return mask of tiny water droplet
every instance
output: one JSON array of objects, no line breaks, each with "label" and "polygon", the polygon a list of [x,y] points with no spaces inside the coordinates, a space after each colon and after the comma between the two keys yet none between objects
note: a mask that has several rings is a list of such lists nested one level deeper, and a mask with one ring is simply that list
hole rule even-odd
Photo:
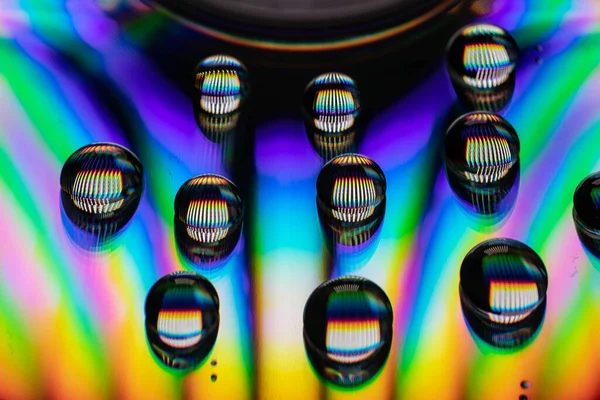
[{"label": "tiny water droplet", "polygon": [[535,50],[538,52],[542,52],[543,50],[543,46],[539,44],[535,46]]},{"label": "tiny water droplet", "polygon": [[190,272],[176,272],[165,276],[154,284],[147,295],[145,306],[146,324],[146,333],[152,351],[162,363],[174,369],[187,370],[193,369],[201,363],[211,351],[216,341],[219,325],[219,298],[213,285],[206,279],[198,274]]},{"label": "tiny water droplet", "polygon": [[326,218],[331,219],[346,226],[363,226],[377,218],[385,211],[386,180],[382,170],[374,161],[364,156],[356,154],[345,154],[336,157],[326,164],[319,173],[317,180],[317,203]]},{"label": "tiny water droplet", "polygon": [[536,57],[535,61],[537,65],[538,64],[539,65],[543,63],[543,59],[539,57]]},{"label": "tiny water droplet", "polygon": [[489,343],[497,347],[514,348],[522,346],[535,334],[543,319],[548,281],[546,269],[540,257],[528,246],[512,239],[498,238],[484,241],[473,248],[466,256],[461,266],[460,275],[460,294],[461,302],[466,319],[477,334]]},{"label": "tiny water droplet", "polygon": [[373,377],[384,365],[390,352],[393,327],[393,311],[388,298],[382,289],[371,281],[359,277],[346,276],[324,282],[313,292],[306,303],[304,311],[304,342],[307,355],[315,371],[324,379],[340,386],[355,386],[363,384]]},{"label": "tiny water droplet", "polygon": [[525,389],[529,389],[530,388],[530,384],[529,381],[525,380],[523,381],[522,381],[520,385],[521,387],[521,388]]},{"label": "tiny water droplet", "polygon": [[504,216],[512,207],[516,198],[516,190],[512,191],[518,176],[520,143],[516,131],[505,119],[498,115],[486,112],[473,112],[460,117],[449,127],[445,139],[445,167],[448,180],[455,194],[467,204],[469,209],[477,214],[498,217]]},{"label": "tiny water droplet", "polygon": [[94,143],[83,147],[73,153],[67,160],[62,168],[60,177],[61,193],[61,202],[66,216],[75,229],[65,225],[70,236],[78,244],[90,250],[96,250],[115,236],[127,223],[136,211],[143,189],[143,168],[141,162],[130,150],[112,143]]},{"label": "tiny water droplet", "polygon": [[528,396],[526,395],[520,395],[519,398],[519,400],[528,400]]},{"label": "tiny water droplet", "polygon": [[199,63],[195,70],[194,95],[194,107],[197,115],[202,112],[212,115],[223,115],[231,113],[238,110],[243,104],[248,92],[247,71],[244,65],[237,59],[228,55],[220,54],[208,57]]},{"label": "tiny water droplet", "polygon": [[447,67],[453,85],[460,100],[471,110],[483,110],[497,112],[504,110],[510,102],[514,91],[516,66],[519,50],[516,42],[509,33],[500,27],[488,24],[476,24],[467,26],[459,30],[449,41],[447,55]]},{"label": "tiny water droplet", "polygon": [[212,382],[216,382],[217,378],[217,375],[216,374],[212,374],[210,378]]},{"label": "tiny water droplet", "polygon": [[588,250],[590,252],[597,257],[600,257],[600,172],[595,172],[584,179],[576,188],[573,199],[573,217],[576,230],[581,241]]},{"label": "tiny water droplet", "polygon": [[175,233],[178,245],[183,254],[193,263],[201,266],[221,263],[232,253],[240,237],[243,221],[243,206],[240,194],[235,184],[223,177],[215,174],[205,174],[194,177],[183,184],[175,197]]},{"label": "tiny water droplet", "polygon": [[320,156],[328,160],[338,155],[352,151],[356,140],[357,132],[356,126],[360,112],[360,103],[359,92],[353,79],[346,75],[334,72],[320,75],[310,82],[305,90],[304,98],[305,124],[308,136],[313,146]]},{"label": "tiny water droplet", "polygon": [[212,361],[211,359],[211,366],[217,366],[217,362],[214,358]]}]

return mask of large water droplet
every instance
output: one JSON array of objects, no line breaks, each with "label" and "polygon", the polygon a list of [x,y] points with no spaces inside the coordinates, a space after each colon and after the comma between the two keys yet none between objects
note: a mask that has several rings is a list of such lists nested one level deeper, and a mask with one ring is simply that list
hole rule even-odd
[{"label": "large water droplet", "polygon": [[516,70],[516,63],[519,51],[517,43],[508,32],[501,28],[490,24],[477,24],[462,28],[450,39],[447,52],[447,67],[452,83],[459,98],[469,109],[499,112],[507,107],[512,97],[514,91]]},{"label": "large water droplet", "polygon": [[518,191],[519,159],[520,144],[516,131],[506,120],[495,114],[484,112],[474,112],[459,117],[448,129],[445,139],[445,167],[448,181],[453,191],[468,211],[486,219],[491,224],[495,224],[506,217],[514,205]]},{"label": "large water droplet", "polygon": [[474,112],[462,116],[452,123],[447,132],[445,139],[445,160],[448,173],[454,174],[457,178],[469,184],[480,185],[494,185],[510,179],[509,174],[519,161],[520,142],[517,134],[513,127],[503,118],[495,114],[484,112]]},{"label": "large water droplet", "polygon": [[600,172],[596,172],[585,178],[578,186],[575,191],[573,201],[573,217],[577,233],[581,241],[590,252],[597,257],[600,257]]},{"label": "large water droplet", "polygon": [[389,299],[381,288],[367,279],[350,276],[346,276],[322,283],[309,297],[304,310],[304,339],[307,355],[315,371],[323,378],[332,383],[343,386],[356,386],[366,382],[379,372],[388,357],[391,346],[393,327],[393,312]]},{"label": "large water droplet", "polygon": [[77,232],[67,226],[70,236],[79,244],[90,249],[100,246],[118,233],[132,217],[138,206],[143,189],[143,168],[138,158],[129,150],[119,145],[108,143],[95,143],[79,149],[68,158],[62,169],[60,178],[61,190],[61,201],[63,209],[71,224],[82,232]]},{"label": "large water droplet", "polygon": [[243,221],[243,206],[240,194],[235,184],[222,176],[211,174],[205,174],[193,178],[184,183],[179,190],[175,199],[175,235],[181,251],[190,261],[199,266],[219,264],[227,259],[234,249],[240,237]]},{"label": "large water droplet", "polygon": [[490,343],[498,347],[513,348],[521,345],[533,335],[543,320],[548,279],[545,267],[539,256],[527,245],[511,239],[500,238],[485,241],[479,244],[468,253],[462,263],[460,273],[460,295],[466,319],[477,334]]},{"label": "large water droplet", "polygon": [[327,160],[339,155],[353,151],[359,133],[357,124],[360,112],[360,104],[359,93],[355,83],[349,76],[333,72],[320,75],[310,82],[305,91],[304,98],[305,124],[308,136],[313,146],[320,156]]},{"label": "large water droplet", "polygon": [[317,204],[326,219],[331,220],[336,224],[342,224],[347,227],[354,226],[364,226],[381,216],[385,210],[385,203],[386,181],[382,170],[375,162],[364,156],[356,154],[345,154],[336,157],[325,165],[320,172],[317,179]]},{"label": "large water droplet", "polygon": [[200,275],[190,272],[177,272],[165,276],[156,282],[150,290],[147,296],[145,307],[147,337],[152,351],[162,363],[169,367],[180,370],[190,370],[199,365],[209,354],[215,343],[219,326],[219,298],[213,285],[206,279]]},{"label": "large water droplet", "polygon": [[197,117],[201,113],[212,115],[225,115],[239,110],[243,104],[248,92],[247,71],[244,65],[238,60],[230,56],[221,54],[210,56],[199,63],[195,70],[194,97],[194,106]]}]

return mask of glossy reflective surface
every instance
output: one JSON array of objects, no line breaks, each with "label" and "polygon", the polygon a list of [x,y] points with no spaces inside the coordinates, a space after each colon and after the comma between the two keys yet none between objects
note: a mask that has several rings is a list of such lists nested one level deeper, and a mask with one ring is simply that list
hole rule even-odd
[{"label": "glossy reflective surface", "polygon": [[[599,397],[596,366],[600,359],[599,271],[579,240],[572,215],[574,193],[579,183],[598,169],[599,78],[600,50],[596,2],[496,1],[474,21],[501,26],[517,40],[521,51],[512,101],[502,115],[519,133],[519,193],[503,224],[480,230],[480,219],[465,213],[445,176],[443,160],[444,134],[454,118],[455,97],[444,61],[444,47],[458,26],[431,25],[438,36],[417,48],[392,47],[382,60],[379,52],[330,53],[304,58],[297,69],[286,69],[274,62],[294,56],[238,48],[214,42],[153,12],[120,21],[104,14],[94,1],[49,1],[11,2],[0,18],[0,233],[0,377],[0,397],[8,399],[82,399],[141,398],[238,400],[269,399],[499,399],[593,399]],[[176,243],[174,200],[183,183],[201,174],[220,174],[236,184],[245,203],[244,226],[238,244],[217,274],[206,274],[219,295],[219,332],[210,356],[185,377],[164,366],[151,351],[146,335],[144,305],[149,290],[163,276],[190,268]],[[302,110],[303,90],[316,75],[335,70],[352,77],[360,89],[365,130],[354,151],[376,162],[386,176],[385,215],[378,229],[376,245],[357,263],[347,263],[327,250],[316,205],[318,175],[325,162],[307,139]],[[303,340],[303,312],[309,296],[323,281],[354,274],[369,279],[387,294],[394,314],[393,339],[387,360],[369,382],[352,387],[331,384],[313,370]],[[545,263],[549,280],[543,321],[525,345],[502,349],[485,342],[465,320],[459,292],[461,262],[476,244],[497,237],[509,237],[529,245]],[[144,167],[145,186],[137,210],[110,247],[102,252],[81,251],[65,228],[59,186],[61,168],[75,150],[94,142],[116,143],[133,151]],[[230,53],[246,65],[253,90],[245,104],[253,107],[244,144],[227,165],[223,161],[222,146],[199,129],[193,109],[194,66],[207,56]],[[505,338],[528,337],[512,333]]]}]

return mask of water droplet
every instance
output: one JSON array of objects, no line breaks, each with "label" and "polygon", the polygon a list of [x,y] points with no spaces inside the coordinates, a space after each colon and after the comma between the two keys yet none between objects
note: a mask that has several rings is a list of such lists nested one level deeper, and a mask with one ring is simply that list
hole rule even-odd
[{"label": "water droplet", "polygon": [[195,368],[205,359],[212,349],[216,340],[219,324],[219,301],[217,293],[213,285],[206,279],[200,275],[190,272],[177,272],[165,276],[156,282],[148,293],[145,306],[146,324],[146,333],[152,351],[162,363],[174,369],[187,370]]},{"label": "water droplet", "polygon": [[248,92],[247,71],[244,65],[238,60],[228,55],[219,54],[208,57],[200,62],[195,70],[194,97],[194,105],[196,116],[200,113],[204,113],[212,115],[223,115],[231,113],[240,109],[244,102]]},{"label": "water droplet", "polygon": [[368,382],[383,366],[390,352],[393,327],[393,311],[388,298],[381,288],[367,279],[349,276],[345,276],[323,283],[309,297],[304,310],[304,342],[307,355],[315,371],[325,380],[341,386],[355,386]]},{"label": "water droplet", "polygon": [[483,110],[497,112],[504,110],[508,105],[514,93],[516,64],[519,52],[517,43],[508,32],[501,28],[490,24],[477,24],[465,27],[459,30],[449,41],[447,55],[447,67],[453,85],[460,100],[471,110]]},{"label": "water droplet", "polygon": [[131,218],[137,209],[143,189],[143,169],[140,161],[131,151],[119,145],[108,143],[95,143],[83,147],[72,154],[63,165],[60,178],[62,207],[69,223],[64,222],[70,237],[78,244],[91,250],[100,247],[115,236]]},{"label": "water droplet", "polygon": [[217,366],[217,362],[214,358],[212,361],[211,359],[211,366]]},{"label": "water droplet", "polygon": [[217,375],[216,374],[212,374],[210,378],[212,382],[216,382],[217,378]]},{"label": "water droplet", "polygon": [[240,194],[235,184],[222,176],[211,174],[206,174],[194,177],[183,184],[176,195],[175,202],[175,234],[179,248],[189,261],[199,266],[211,266],[219,265],[224,262],[234,249],[240,237],[243,221],[243,206]]},{"label": "water droplet", "polygon": [[573,217],[577,233],[584,246],[596,257],[600,257],[600,172],[595,172],[584,179],[577,187],[574,194],[573,203]]},{"label": "water droplet", "polygon": [[536,57],[535,61],[537,65],[538,64],[539,65],[543,63],[543,59],[539,57]]},{"label": "water droplet", "polygon": [[332,72],[320,75],[310,82],[305,91],[304,98],[305,122],[306,130],[312,145],[322,158],[329,160],[338,155],[353,151],[357,136],[357,124],[360,112],[360,104],[359,93],[355,83],[349,76],[339,73]]},{"label": "water droplet", "polygon": [[528,396],[524,395],[520,395],[519,398],[519,400],[528,400]]},{"label": "water droplet", "polygon": [[493,222],[497,222],[508,214],[515,202],[518,186],[519,159],[520,142],[517,134],[513,127],[503,118],[495,114],[484,112],[474,112],[459,117],[448,129],[445,139],[445,167],[448,181],[455,194],[462,200],[470,211],[482,216],[489,216]]},{"label": "water droplet", "polygon": [[325,165],[320,172],[317,179],[317,203],[325,218],[334,220],[336,224],[343,224],[348,227],[353,226],[364,226],[380,216],[385,211],[385,203],[386,181],[382,170],[375,162],[364,156],[356,154],[345,154],[336,157]]},{"label": "water droplet", "polygon": [[535,46],[535,50],[538,52],[542,52],[543,50],[543,46],[538,44],[538,45]]},{"label": "water droplet", "polygon": [[533,250],[523,243],[510,239],[489,239],[479,244],[468,253],[462,263],[460,273],[460,296],[464,314],[471,328],[483,339],[496,347],[514,348],[524,345],[537,331],[544,316],[546,293],[548,282],[547,272],[541,259]]},{"label": "water droplet", "polygon": [[522,381],[520,385],[521,387],[521,388],[525,389],[529,389],[530,387],[530,382],[526,380]]}]

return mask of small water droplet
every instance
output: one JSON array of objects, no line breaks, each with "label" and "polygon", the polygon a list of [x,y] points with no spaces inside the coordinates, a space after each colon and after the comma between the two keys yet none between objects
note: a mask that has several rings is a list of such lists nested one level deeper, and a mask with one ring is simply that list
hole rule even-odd
[{"label": "small water droplet", "polygon": [[146,333],[152,351],[162,363],[174,369],[187,370],[192,369],[199,365],[211,351],[216,341],[219,325],[219,301],[217,293],[213,285],[206,279],[198,274],[190,272],[177,272],[165,276],[154,284],[147,295],[145,307],[146,323]]},{"label": "small water droplet", "polygon": [[247,71],[244,65],[237,59],[228,55],[221,54],[208,57],[200,62],[195,70],[194,95],[194,105],[196,116],[200,113],[204,113],[212,115],[224,115],[237,111],[243,104],[246,98],[248,92]]},{"label": "small water droplet", "polygon": [[448,180],[455,194],[466,203],[467,208],[478,215],[487,216],[495,220],[504,217],[512,208],[516,199],[517,190],[513,190],[518,177],[520,144],[518,136],[513,127],[502,117],[488,112],[474,112],[459,117],[448,129],[445,139],[445,167]]},{"label": "small water droplet", "polygon": [[66,225],[69,235],[78,244],[91,250],[100,247],[114,237],[127,223],[136,211],[143,189],[143,170],[140,160],[129,150],[113,143],[95,143],[80,148],[69,157],[62,168],[60,179],[61,191],[61,201],[65,215],[79,232]]},{"label": "small water droplet", "polygon": [[536,57],[535,61],[537,65],[538,64],[539,65],[543,63],[543,59],[539,57]]},{"label": "small water droplet", "polygon": [[210,378],[212,382],[216,382],[217,378],[217,375],[216,374],[212,374]]},{"label": "small water droplet", "polygon": [[212,361],[211,359],[211,366],[217,366],[217,360],[213,359]]},{"label": "small water droplet", "polygon": [[364,226],[380,216],[385,211],[385,203],[386,181],[382,170],[374,161],[364,156],[356,154],[345,154],[336,157],[326,164],[319,173],[317,180],[317,203],[326,218],[331,219],[346,226]]},{"label": "small water droplet", "polygon": [[499,112],[507,107],[514,93],[516,66],[519,50],[516,42],[509,33],[500,27],[488,24],[477,24],[464,27],[457,32],[449,41],[447,55],[447,67],[452,83],[459,98],[469,109]]},{"label": "small water droplet", "polygon": [[349,76],[339,73],[331,72],[320,75],[310,82],[305,91],[304,98],[305,124],[308,136],[313,146],[320,156],[328,160],[338,155],[352,151],[356,142],[357,132],[357,123],[360,113],[360,103],[359,92],[354,81]]},{"label": "small water droplet", "polygon": [[175,202],[175,235],[180,249],[187,259],[199,266],[219,265],[232,253],[240,237],[243,221],[243,206],[240,194],[235,184],[222,176],[211,174],[206,174],[194,177],[183,184],[176,195]]},{"label": "small water droplet", "polygon": [[471,327],[480,337],[496,347],[513,348],[522,346],[535,334],[543,319],[548,281],[546,269],[540,257],[527,245],[511,239],[498,238],[484,241],[473,248],[466,256],[461,266],[460,275],[460,296],[464,314]]},{"label": "small water droplet", "polygon": [[530,387],[530,382],[526,380],[522,381],[520,385],[521,387],[521,388],[525,389],[529,389]]},{"label": "small water droplet", "polygon": [[345,276],[322,283],[309,297],[304,310],[304,342],[307,355],[316,372],[325,380],[341,386],[355,386],[365,383],[375,375],[384,365],[391,347],[393,324],[393,311],[388,298],[381,288],[367,279],[349,276]]},{"label": "small water droplet", "polygon": [[597,257],[600,257],[600,172],[595,172],[584,179],[576,188],[573,199],[573,217],[576,230],[581,241],[588,250],[590,252]]},{"label": "small water droplet", "polygon": [[538,52],[542,52],[543,50],[543,46],[539,44],[535,46],[535,50]]},{"label": "small water droplet", "polygon": [[519,398],[519,400],[528,400],[528,396],[526,395],[520,395]]}]

